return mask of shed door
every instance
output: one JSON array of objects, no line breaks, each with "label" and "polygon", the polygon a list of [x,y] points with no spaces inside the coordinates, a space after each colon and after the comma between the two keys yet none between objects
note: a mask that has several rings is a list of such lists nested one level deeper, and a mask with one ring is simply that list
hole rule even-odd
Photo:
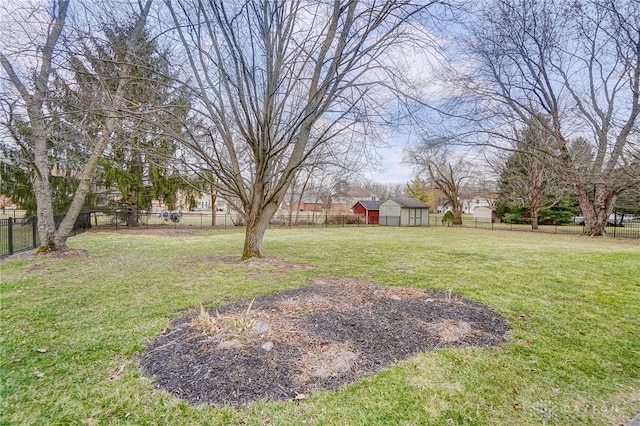
[{"label": "shed door", "polygon": [[409,226],[419,226],[422,224],[421,209],[413,208],[415,209],[409,209]]}]

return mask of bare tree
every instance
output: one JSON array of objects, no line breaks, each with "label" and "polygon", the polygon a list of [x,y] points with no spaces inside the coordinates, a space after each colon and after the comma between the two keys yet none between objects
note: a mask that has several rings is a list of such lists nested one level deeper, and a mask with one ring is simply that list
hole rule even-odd
[{"label": "bare tree", "polygon": [[456,152],[448,141],[439,140],[435,141],[424,140],[420,145],[406,149],[405,155],[409,164],[413,164],[417,168],[418,176],[424,176],[425,181],[433,185],[446,199],[455,217],[454,224],[462,224],[463,198],[468,191],[474,177],[472,164],[463,153]]},{"label": "bare tree", "polygon": [[[541,117],[537,125],[546,133],[549,144],[545,149],[546,153],[555,157],[559,172],[576,196],[585,219],[585,234],[593,236],[603,235],[608,218],[620,194],[640,184],[640,167],[637,117],[640,113],[640,3],[636,1],[595,0],[576,2],[545,0],[496,0],[483,5],[476,21],[470,46],[474,60],[468,63],[478,65],[474,79],[464,79],[466,91],[475,95],[473,119],[493,138],[504,137],[515,127],[522,129],[531,117]],[[589,145],[577,156],[572,141],[581,136]]]},{"label": "bare tree", "polygon": [[246,234],[242,258],[259,257],[266,227],[282,201],[298,169],[311,161],[314,153],[322,147],[336,158],[362,149],[376,118],[383,119],[384,105],[394,94],[390,50],[415,39],[416,31],[406,31],[413,19],[433,3],[404,0],[367,1],[353,0],[314,1],[298,0],[287,1],[251,0],[227,2],[187,0],[165,1],[175,25],[174,33],[184,49],[185,61],[190,69],[194,92],[199,100],[197,112],[204,124],[200,132],[185,142],[194,154],[203,160],[216,176],[216,183],[238,199],[246,219]]},{"label": "bare tree", "polygon": [[[32,73],[31,81],[24,81],[29,78],[28,74],[19,75],[20,70],[12,64],[12,59],[17,62],[16,56],[26,54],[30,56],[36,52],[37,46],[33,45],[28,47],[34,49],[29,52],[0,52],[0,62],[6,74],[2,79],[7,79],[14,88],[23,104],[31,132],[32,144],[24,147],[27,152],[32,151],[33,174],[32,179],[37,206],[38,224],[38,229],[42,245],[51,249],[55,248],[54,236],[55,232],[50,181],[50,168],[47,145],[49,138],[47,133],[48,121],[45,104],[48,96],[50,79],[53,71],[53,57],[65,24],[69,4],[69,0],[61,0],[54,4],[49,18],[51,24],[46,27],[46,33],[42,37],[44,42],[39,53],[35,54],[36,58]],[[32,12],[39,17],[47,13],[42,10],[36,10]],[[5,122],[14,122],[12,118]]]},{"label": "bare tree", "polygon": [[[20,136],[13,128],[9,131],[28,159],[27,165],[32,175],[32,183],[37,205],[38,229],[42,251],[66,250],[66,243],[91,187],[92,179],[124,104],[123,91],[130,78],[128,61],[135,53],[137,37],[133,37],[127,44],[127,52],[119,75],[112,81],[106,98],[94,99],[94,103],[102,103],[101,107],[104,117],[101,128],[92,141],[86,141],[87,155],[83,165],[77,173],[78,183],[68,210],[59,226],[56,228],[53,211],[50,179],[52,167],[50,160],[51,151],[56,149],[56,144],[64,143],[65,135],[56,133],[62,128],[55,122],[62,117],[56,117],[50,105],[54,91],[52,85],[53,76],[64,77],[64,71],[56,68],[54,58],[66,56],[61,41],[69,9],[69,0],[56,0],[50,8],[35,8],[25,17],[19,13],[15,16],[27,19],[27,22],[16,22],[16,28],[24,29],[32,25],[43,31],[42,35],[25,34],[26,44],[18,50],[5,46],[0,54],[0,63],[5,73],[3,78],[14,89],[6,95],[13,97],[18,107],[12,111],[22,116],[17,120],[24,125]],[[142,31],[151,4],[149,0],[140,9],[136,25],[136,32]],[[32,24],[29,19],[35,22],[48,22],[43,25]],[[6,120],[6,125],[16,121]]]},{"label": "bare tree", "polygon": [[361,185],[361,186],[377,195],[378,199],[384,201],[391,197],[403,197],[407,196],[406,192],[407,188],[407,185],[403,183],[390,183],[386,182],[384,183],[372,181],[365,180]]}]

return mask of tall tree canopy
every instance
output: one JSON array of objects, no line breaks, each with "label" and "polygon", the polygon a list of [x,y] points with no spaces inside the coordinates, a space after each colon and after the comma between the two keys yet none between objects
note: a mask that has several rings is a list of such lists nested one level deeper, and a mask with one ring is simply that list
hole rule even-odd
[{"label": "tall tree canopy", "polygon": [[[121,74],[123,65],[128,66],[131,78],[121,94],[127,105],[117,122],[97,173],[97,184],[105,188],[114,188],[119,194],[117,201],[120,207],[126,207],[125,220],[128,226],[138,226],[139,209],[151,209],[152,200],[158,200],[170,205],[175,204],[178,192],[188,193],[197,182],[190,182],[183,173],[183,169],[176,157],[179,147],[175,137],[170,134],[180,134],[188,123],[185,119],[190,106],[188,98],[173,77],[168,52],[160,49],[156,40],[151,38],[147,31],[138,31],[134,23],[114,24],[105,30],[105,41],[98,41],[93,39],[83,40],[85,53],[82,59],[74,62],[77,80],[82,81],[72,95],[79,98],[92,99],[99,95],[104,89],[100,82],[110,76],[114,78]],[[138,47],[135,57],[126,62],[127,44],[133,37],[137,37],[136,43]],[[95,111],[94,122],[100,127],[100,111]]]},{"label": "tall tree canopy", "polygon": [[293,1],[248,0],[223,2],[187,0],[165,1],[175,25],[174,34],[181,44],[190,72],[193,93],[198,100],[196,108],[200,130],[185,141],[198,163],[198,168],[212,171],[221,194],[236,200],[245,216],[247,227],[242,259],[261,255],[261,245],[267,225],[281,203],[297,171],[311,162],[320,149],[336,158],[362,151],[362,144],[376,119],[382,119],[388,102],[396,93],[394,82],[398,83],[399,73],[394,73],[392,49],[397,53],[405,43],[415,42],[422,24],[418,16],[433,2],[351,0]]},{"label": "tall tree canopy", "polygon": [[[127,105],[124,93],[126,85],[134,79],[131,64],[139,48],[137,34],[142,33],[151,4],[149,0],[135,12],[135,29],[132,37],[125,43],[121,66],[117,75],[102,75],[95,73],[93,83],[100,88],[85,103],[77,104],[75,110],[67,104],[62,108],[55,97],[61,94],[64,103],[69,87],[84,84],[92,80],[67,80],[70,76],[66,69],[71,60],[86,52],[72,50],[78,40],[87,36],[77,28],[63,35],[71,3],[67,0],[57,0],[47,7],[35,5],[16,6],[11,15],[14,21],[10,27],[17,35],[15,45],[3,44],[0,58],[7,92],[3,94],[5,103],[11,106],[12,117],[5,117],[4,124],[13,138],[2,143],[16,144],[26,160],[23,165],[29,172],[37,207],[38,229],[42,251],[66,250],[66,242],[90,191],[93,177],[117,123]],[[57,228],[54,220],[53,189],[51,184],[52,162],[60,152],[74,153],[74,158],[65,158],[61,165],[65,168],[77,160],[73,170],[77,183],[64,218]],[[84,117],[90,121],[88,129],[75,124],[85,123]],[[97,128],[91,119],[92,115],[101,119]],[[76,116],[72,123],[67,119],[72,110]],[[69,143],[78,149],[68,150]],[[20,129],[11,127],[19,123]]]},{"label": "tall tree canopy", "polygon": [[[573,1],[547,0],[493,0],[479,3],[459,44],[466,53],[464,63],[454,61],[450,66],[449,82],[455,81],[458,87],[450,92],[455,101],[447,104],[449,117],[463,118],[455,123],[471,125],[465,129],[468,142],[502,146],[501,140],[507,140],[510,148],[514,130],[523,130],[532,117],[539,117],[538,125],[547,135],[547,154],[555,157],[558,173],[575,194],[586,223],[586,235],[603,235],[608,218],[620,194],[640,184],[640,145],[637,118],[640,112],[640,2],[633,0],[599,0]],[[574,144],[577,139],[584,141],[579,148]]]}]

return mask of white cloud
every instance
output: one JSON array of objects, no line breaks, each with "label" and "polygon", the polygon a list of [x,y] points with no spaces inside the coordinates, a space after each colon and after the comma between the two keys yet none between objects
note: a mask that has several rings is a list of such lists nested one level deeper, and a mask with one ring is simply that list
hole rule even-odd
[{"label": "white cloud", "polygon": [[378,155],[380,159],[380,164],[377,170],[373,170],[366,174],[367,178],[373,181],[381,183],[406,183],[413,179],[413,170],[411,166],[403,163],[403,152],[404,148],[407,144],[407,137],[405,134],[404,137],[397,136],[388,147],[378,149]]}]

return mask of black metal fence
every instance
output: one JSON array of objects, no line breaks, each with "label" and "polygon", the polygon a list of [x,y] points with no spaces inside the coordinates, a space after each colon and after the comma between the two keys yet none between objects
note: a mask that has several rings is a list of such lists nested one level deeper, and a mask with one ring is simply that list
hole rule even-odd
[{"label": "black metal fence", "polygon": [[[464,227],[472,227],[478,229],[526,232],[535,232],[556,234],[579,235],[584,235],[585,231],[585,225],[578,223],[565,223],[539,224],[537,229],[533,229],[531,224],[524,224],[505,222],[495,222],[475,220],[463,220]],[[607,236],[615,238],[640,239],[640,222],[629,222],[614,226],[610,223],[605,229]],[[447,226],[447,223],[441,223],[442,216],[435,216],[430,221],[431,224],[439,226]]]},{"label": "black metal fence", "polygon": [[[40,241],[37,230],[37,220],[36,216],[30,216],[21,218],[8,217],[4,219],[0,219],[0,257],[9,255],[38,247]],[[90,217],[90,213],[81,213],[78,217],[73,228],[72,235],[78,234],[91,228]],[[60,224],[65,216],[55,216],[54,219],[56,227]]]},{"label": "black metal fence", "polygon": [[[224,213],[217,213],[214,220],[211,212],[189,212],[183,213],[178,217],[167,214],[146,212],[137,215],[135,226],[131,226],[128,222],[127,216],[121,213],[91,213],[91,223],[92,227],[115,229],[138,228],[142,229],[183,228],[208,229],[213,228],[230,228],[246,225],[239,215]],[[429,215],[428,222],[423,222],[421,218],[410,218],[408,223],[401,223],[400,216],[380,216],[376,223],[369,223],[366,217],[353,214],[331,214],[319,213],[275,215],[271,220],[269,226],[273,228],[282,227],[337,227],[386,226],[452,226],[442,221],[443,215]],[[539,225],[538,229],[533,230],[530,224],[520,224],[505,222],[493,222],[476,220],[468,217],[463,217],[463,227],[479,229],[580,235],[584,234],[584,225],[573,223],[563,224],[559,223]],[[640,239],[640,223],[626,223],[621,226],[607,226],[606,231],[608,236],[618,238]],[[171,221],[172,217],[178,220]]]},{"label": "black metal fence", "polygon": [[34,216],[24,218],[15,218],[11,217],[4,219],[0,219],[0,256],[7,255],[37,247],[39,240],[37,234],[37,224]]},{"label": "black metal fence", "polygon": [[[87,212],[80,214],[74,227],[74,235],[92,228],[105,229],[158,229],[189,228],[193,229],[230,228],[244,226],[244,220],[238,215],[219,213],[214,216],[209,212],[190,212],[177,215],[147,212],[138,214],[133,218],[126,212]],[[305,227],[309,228],[328,227],[402,226],[400,217],[379,217],[379,224],[369,224],[364,216],[349,214],[329,214],[323,213],[299,215],[275,215],[271,220],[269,226],[273,228],[280,227]],[[37,233],[36,217],[18,218],[9,217],[5,219],[0,219],[0,257],[37,247],[40,243]],[[491,230],[584,235],[584,226],[578,223],[543,225],[534,230],[531,225],[502,222],[491,222],[463,218],[463,227]],[[640,222],[606,227],[607,236],[617,238],[640,239]],[[442,221],[443,215],[429,215],[428,224],[415,221],[408,226],[453,226]],[[56,227],[60,222],[64,216],[56,216]]]},{"label": "black metal fence", "polygon": [[[214,217],[211,212],[188,212],[177,214],[173,212],[147,212],[132,214],[128,212],[121,211],[119,212],[96,212],[90,213],[90,221],[93,228],[121,230],[122,229],[172,229],[182,228],[203,229],[220,228],[224,229],[244,226],[246,221],[238,214],[216,213]],[[369,226],[364,216],[350,214],[327,214],[321,213],[305,215],[298,215],[294,214],[276,215],[270,220],[269,227],[275,228],[280,227],[290,227]]]}]

